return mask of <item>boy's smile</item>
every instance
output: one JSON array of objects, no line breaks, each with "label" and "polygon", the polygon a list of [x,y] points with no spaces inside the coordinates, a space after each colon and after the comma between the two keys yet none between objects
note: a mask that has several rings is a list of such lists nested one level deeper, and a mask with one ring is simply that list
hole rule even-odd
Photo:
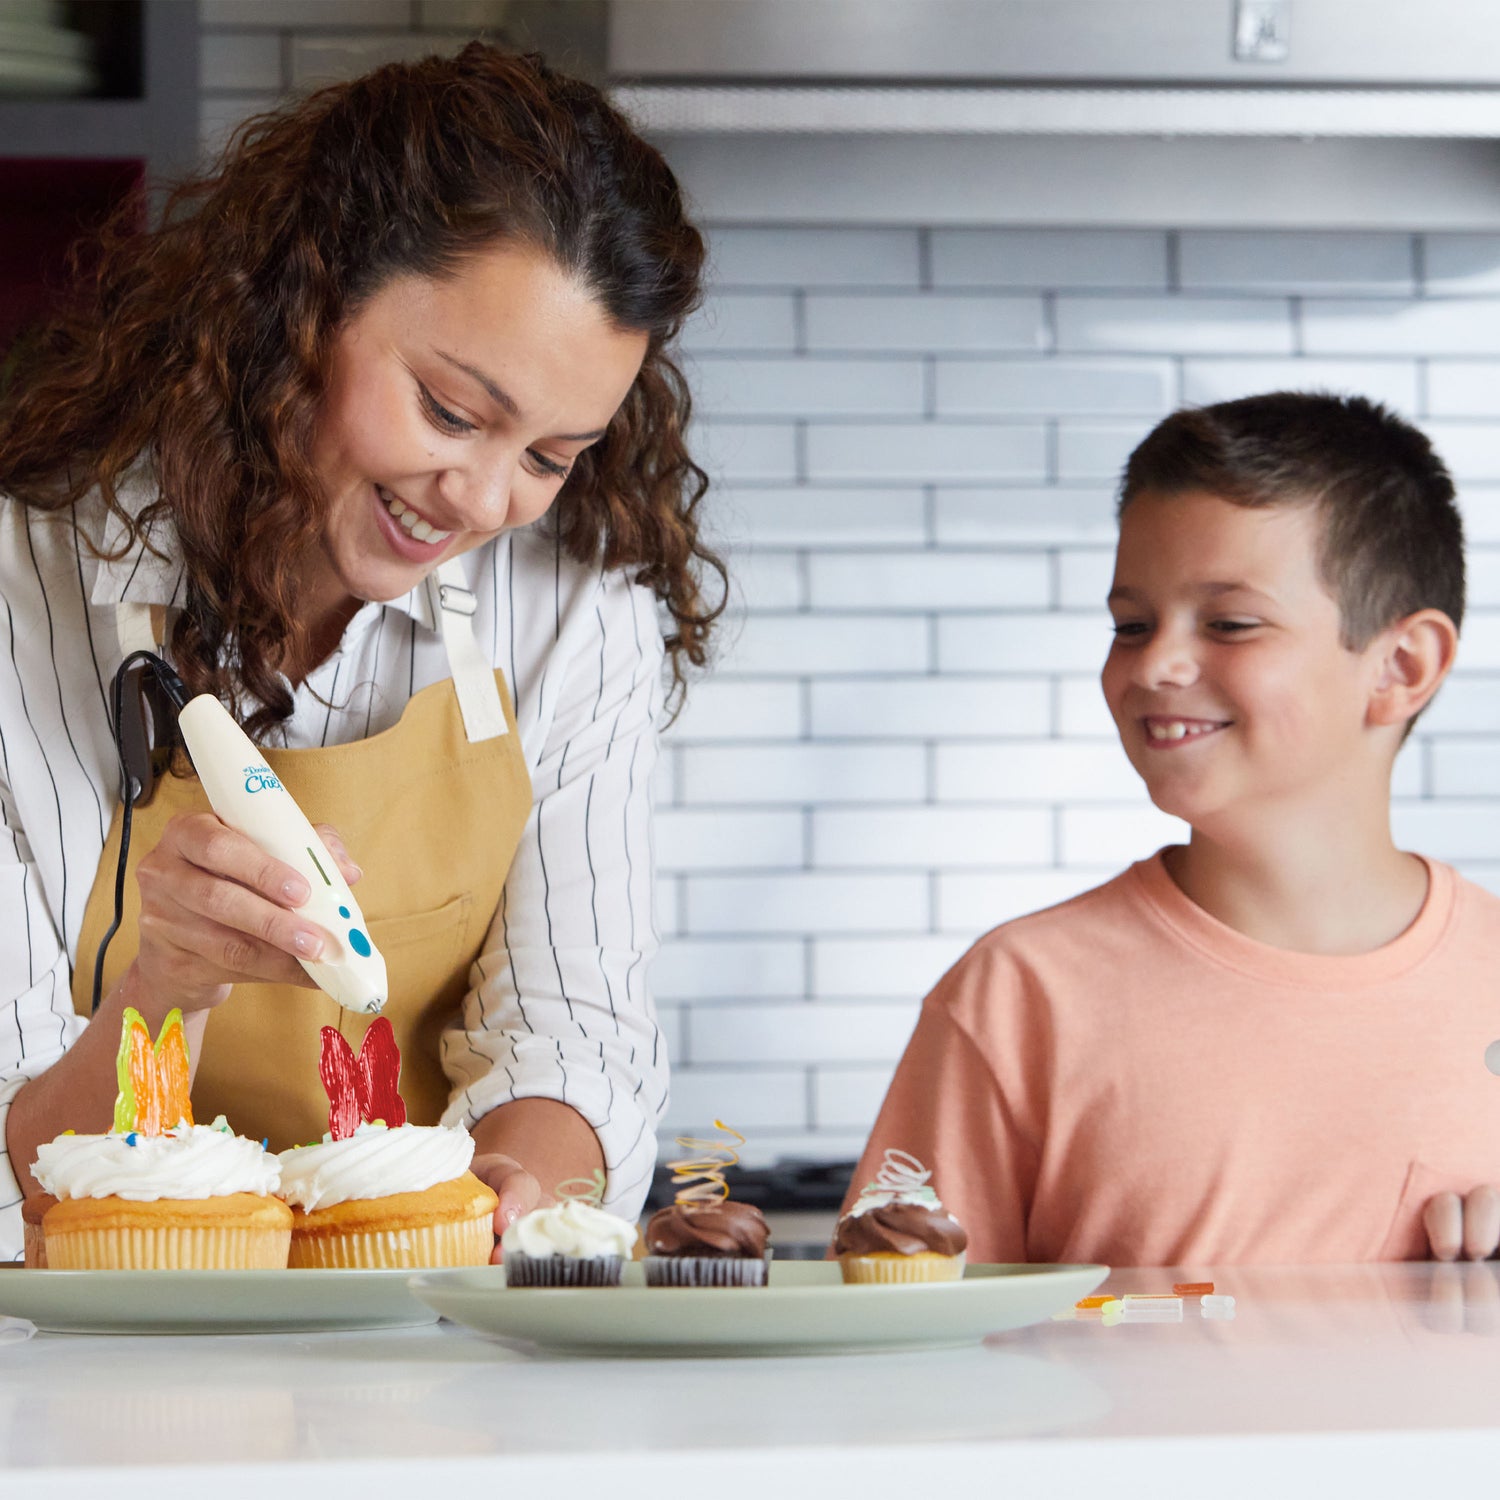
[{"label": "boy's smile", "polygon": [[1371,779],[1379,764],[1370,752],[1365,705],[1379,669],[1376,649],[1355,652],[1342,645],[1340,609],[1317,571],[1321,516],[1313,503],[1244,508],[1203,492],[1167,497],[1146,493],[1133,500],[1123,516],[1110,604],[1116,632],[1102,675],[1104,693],[1127,754],[1159,807],[1202,828],[1230,816],[1316,816]]}]

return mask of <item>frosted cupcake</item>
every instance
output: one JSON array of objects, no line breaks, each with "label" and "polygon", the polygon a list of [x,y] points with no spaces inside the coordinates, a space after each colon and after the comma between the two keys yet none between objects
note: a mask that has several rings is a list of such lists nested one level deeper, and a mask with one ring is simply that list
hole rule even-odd
[{"label": "frosted cupcake", "polygon": [[887,1150],[877,1178],[861,1191],[853,1206],[837,1223],[833,1245],[846,1283],[928,1282],[954,1280],[962,1277],[967,1241],[966,1231],[946,1211],[928,1182],[932,1174],[907,1152]]},{"label": "frosted cupcake", "polygon": [[416,1268],[488,1264],[494,1246],[493,1217],[499,1199],[469,1169],[474,1153],[474,1141],[462,1127],[408,1125],[398,1089],[399,1056],[390,1022],[382,1016],[368,1028],[357,1065],[347,1042],[332,1027],[324,1027],[320,1073],[330,1099],[330,1129],[322,1141],[280,1152],[281,1194],[293,1208],[289,1265],[295,1268]]},{"label": "frosted cupcake", "polygon": [[507,1286],[512,1288],[609,1287],[619,1285],[625,1261],[631,1257],[638,1235],[634,1226],[603,1209],[604,1174],[596,1170],[593,1178],[565,1182],[557,1188],[559,1202],[521,1216],[506,1229],[500,1241]]},{"label": "frosted cupcake", "polygon": [[[727,1144],[678,1136],[677,1144],[697,1156],[671,1162],[673,1184],[680,1184],[674,1203],[655,1212],[645,1230],[645,1274],[649,1286],[706,1287],[763,1286],[767,1279],[770,1230],[760,1210],[753,1205],[732,1201],[722,1172],[739,1161],[737,1151]],[[733,1140],[735,1147],[744,1145],[745,1138],[717,1120],[715,1126]]]},{"label": "frosted cupcake", "polygon": [[274,1194],[280,1179],[276,1161],[260,1144],[234,1134],[221,1115],[208,1127],[193,1123],[187,1092],[188,1058],[180,1011],[171,1011],[154,1046],[142,1016],[127,1008],[117,1069],[120,1081],[114,1130],[104,1135],[65,1134],[39,1147],[32,1171],[42,1188],[58,1200],[42,1216],[45,1262],[48,1269],[264,1269],[285,1267],[292,1214]]}]

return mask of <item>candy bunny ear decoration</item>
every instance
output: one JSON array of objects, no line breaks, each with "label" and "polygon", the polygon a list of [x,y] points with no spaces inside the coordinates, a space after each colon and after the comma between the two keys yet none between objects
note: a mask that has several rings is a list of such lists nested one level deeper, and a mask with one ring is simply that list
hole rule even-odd
[{"label": "candy bunny ear decoration", "polygon": [[371,1023],[364,1037],[357,1060],[347,1040],[332,1026],[323,1027],[319,1074],[329,1099],[329,1133],[335,1141],[352,1137],[361,1121],[370,1122],[381,1121],[393,1129],[406,1123],[406,1109],[397,1089],[400,1067],[400,1056],[390,1021],[382,1016]]},{"label": "candy bunny ear decoration", "polygon": [[159,1037],[153,1044],[148,1025],[138,1011],[128,1006],[124,1013],[120,1046],[117,1056],[118,1091],[113,1125],[116,1132],[158,1136],[180,1124],[193,1124],[189,1092],[190,1066],[181,1010],[173,1008],[164,1019]]}]

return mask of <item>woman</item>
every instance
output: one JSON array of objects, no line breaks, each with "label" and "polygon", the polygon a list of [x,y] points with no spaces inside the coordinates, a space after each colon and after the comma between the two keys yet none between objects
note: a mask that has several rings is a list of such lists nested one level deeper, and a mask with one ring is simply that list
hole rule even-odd
[{"label": "woman", "polygon": [[412,1119],[467,1124],[476,1139],[475,1171],[500,1193],[497,1231],[563,1179],[605,1168],[610,1206],[633,1215],[649,1183],[666,1063],[643,974],[653,946],[646,796],[662,694],[663,615],[675,688],[703,659],[711,620],[695,569],[720,566],[699,542],[693,511],[706,486],[682,443],[689,399],[665,349],[697,300],[703,252],[668,168],[589,87],[477,43],[455,58],[388,67],[250,124],[214,174],[178,191],[159,231],[114,237],[89,296],[37,347],[0,416],[0,991],[0,1257],[15,1257],[35,1146],[63,1130],[109,1127],[121,1013],[133,1004],[155,1030],[173,1005],[188,1017],[196,1113],[282,1146],[322,1134],[317,1033],[335,1023],[357,1044],[362,1024],[310,985],[297,958],[316,958],[332,939],[297,914],[304,882],[214,817],[191,775],[162,775],[133,817],[124,923],[104,951],[97,1024],[90,1024],[95,961],[112,923],[123,819],[107,688],[129,647],[160,645],[190,691],[215,693],[234,711],[339,856],[386,961]]}]

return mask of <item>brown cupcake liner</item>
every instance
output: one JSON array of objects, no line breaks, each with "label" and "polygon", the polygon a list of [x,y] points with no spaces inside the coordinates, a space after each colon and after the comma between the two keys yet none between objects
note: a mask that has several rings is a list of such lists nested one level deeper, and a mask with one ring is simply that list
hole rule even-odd
[{"label": "brown cupcake liner", "polygon": [[766,1285],[772,1252],[768,1250],[763,1257],[699,1256],[650,1255],[643,1259],[647,1286],[676,1287],[758,1287]]},{"label": "brown cupcake liner", "polygon": [[518,1251],[505,1251],[503,1259],[507,1286],[513,1288],[602,1287],[617,1286],[620,1282],[624,1261],[620,1256],[578,1258],[560,1255],[533,1257]]}]

